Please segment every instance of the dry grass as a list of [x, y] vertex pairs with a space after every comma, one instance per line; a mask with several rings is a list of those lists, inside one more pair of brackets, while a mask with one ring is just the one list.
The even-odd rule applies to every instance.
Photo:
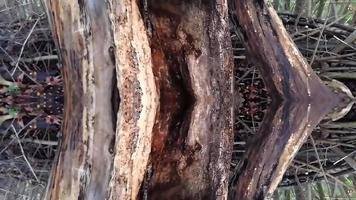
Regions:
[[60, 133], [60, 124], [63, 99], [60, 70], [56, 48], [52, 38], [50, 28], [40, 0], [14, 1], [0, 0], [0, 95], [1, 99], [0, 104], [0, 199], [41, 199], [49, 177], [52, 164], [55, 157]]

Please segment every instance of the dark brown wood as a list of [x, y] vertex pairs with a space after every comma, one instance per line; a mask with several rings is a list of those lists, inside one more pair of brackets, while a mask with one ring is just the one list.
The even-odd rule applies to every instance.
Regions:
[[[136, 0], [119, 0], [63, 1], [47, 0], [47, 5], [55, 38], [57, 39], [63, 63], [65, 90], [65, 111], [62, 140], [58, 160], [53, 169], [53, 175], [48, 188], [48, 199], [116, 199], [125, 200], [141, 198], [139, 191], [149, 194], [151, 199], [179, 198], [194, 199], [225, 199], [227, 195], [229, 169], [232, 141], [232, 60], [229, 36], [227, 8], [226, 2], [209, 0], [202, 3], [186, 1], [148, 1], [149, 5], [138, 5]], [[120, 102], [117, 114], [116, 108], [115, 91], [119, 93]], [[146, 172], [151, 176], [145, 180], [149, 187], [142, 183]]]
[[227, 195], [229, 167], [231, 157], [232, 135], [232, 67], [231, 42], [229, 38], [227, 3], [223, 1], [182, 1], [150, 0], [148, 4], [149, 11], [148, 19], [152, 29], [151, 46], [157, 87], [160, 88], [160, 111], [156, 118], [153, 135], [150, 171], [147, 175], [147, 188], [143, 187], [142, 192], [147, 194], [149, 199], [225, 199]]
[[[57, 164], [53, 171], [53, 178], [49, 185], [49, 199], [137, 199], [145, 195], [152, 199], [226, 199], [232, 140], [232, 59], [228, 31], [227, 6], [225, 1], [206, 1], [202, 2], [157, 0], [138, 6], [134, 0], [71, 2], [47, 0], [56, 38], [61, 51], [64, 71], [66, 102], [65, 122], [63, 128], [63, 139]], [[237, 175], [236, 198], [241, 199], [262, 199], [273, 192], [292, 158], [313, 128], [338, 102], [339, 98], [324, 85], [308, 65], [296, 48], [275, 12], [262, 1], [236, 0], [238, 18], [246, 45], [251, 57], [259, 67], [273, 100], [261, 128], [239, 169]], [[119, 114], [115, 111], [111, 96], [117, 87], [120, 97]]]
[[236, 13], [246, 47], [251, 59], [259, 68], [269, 92], [273, 99], [260, 128], [238, 169], [235, 176], [236, 184], [235, 191], [230, 194], [238, 200], [250, 199], [263, 199], [272, 194], [276, 188], [289, 164], [305, 140], [321, 119], [339, 103], [340, 98], [324, 85], [311, 68], [297, 49], [285, 29], [281, 21], [272, 7], [261, 0], [236, 0]]

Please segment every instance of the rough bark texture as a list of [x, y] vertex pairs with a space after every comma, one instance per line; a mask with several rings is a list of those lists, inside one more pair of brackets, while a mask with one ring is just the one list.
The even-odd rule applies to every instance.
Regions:
[[[63, 63], [65, 87], [65, 112], [63, 130], [63, 138], [57, 164], [53, 172], [53, 176], [49, 186], [49, 199], [104, 199], [108, 197], [115, 199], [134, 199], [138, 192], [145, 171], [151, 144], [151, 135], [157, 104], [157, 95], [152, 72], [151, 57], [147, 36], [136, 3], [132, 1], [122, 1], [109, 4], [104, 1], [56, 1], [48, 0], [47, 5], [61, 53]], [[112, 97], [118, 87], [121, 101], [116, 124], [117, 111], [114, 107], [118, 100]], [[111, 13], [112, 19], [108, 18]]]
[[306, 62], [295, 46], [273, 8], [261, 1], [245, 0], [236, 0], [236, 13], [247, 50], [253, 60], [259, 68], [261, 72], [272, 99], [272, 103], [267, 112], [259, 132], [254, 139], [251, 147], [246, 154], [245, 158], [239, 167], [236, 178], [237, 184], [235, 194], [230, 194], [240, 200], [245, 199], [263, 199], [273, 193], [282, 177], [290, 162], [300, 147], [316, 125], [329, 111], [339, 103], [340, 98], [330, 91], [321, 81]]
[[[227, 197], [227, 189], [232, 140], [232, 60], [229, 36], [226, 1], [218, 1], [210, 0], [203, 3], [173, 0], [169, 1], [148, 1], [148, 5], [141, 5], [141, 11], [136, 0], [114, 0], [66, 1], [46, 0], [53, 28], [62, 56], [65, 85], [65, 110], [62, 145], [48, 190], [48, 199], [136, 199], [141, 198], [139, 191], [149, 195], [150, 199], [180, 198], [191, 199], [218, 199]], [[151, 176], [145, 180], [149, 186], [141, 185], [147, 170]], [[120, 104], [115, 96], [118, 90]]]
[[[228, 25], [227, 2], [223, 0], [191, 1], [171, 0], [152, 0], [139, 6], [135, 0], [114, 0], [66, 1], [46, 0], [63, 62], [66, 98], [62, 145], [49, 187], [49, 199], [137, 199], [147, 197], [151, 199], [226, 199], [232, 140], [232, 60]], [[274, 191], [293, 157], [313, 128], [338, 102], [339, 98], [324, 85], [308, 65], [289, 37], [276, 13], [261, 0], [236, 0], [236, 12], [247, 49], [259, 68], [273, 100], [261, 128], [240, 167], [237, 176], [236, 199], [262, 199]], [[118, 114], [115, 108], [118, 100], [113, 97], [117, 88], [121, 100]]]
[[63, 67], [65, 87], [65, 109], [63, 129], [63, 136], [57, 163], [53, 170], [53, 175], [48, 187], [48, 199], [104, 199], [110, 178], [110, 171], [112, 163], [112, 156], [110, 152], [110, 144], [114, 136], [114, 130], [111, 106], [111, 96], [114, 64], [109, 55], [112, 44], [111, 30], [109, 20], [105, 14], [106, 4], [102, 1], [67, 1], [47, 0], [47, 6], [54, 31], [61, 54]]
[[160, 113], [156, 117], [154, 130], [150, 169], [151, 173], [147, 175], [147, 188], [143, 187], [143, 191], [151, 199], [223, 199], [227, 197], [227, 189], [232, 137], [232, 57], [230, 53], [231, 48], [230, 44], [228, 26], [227, 1], [207, 1], [200, 3], [193, 1], [163, 1], [148, 1], [149, 17], [152, 30], [151, 45], [156, 83], [160, 90]]
[[110, 199], [127, 200], [132, 199], [136, 199], [144, 176], [151, 148], [152, 131], [158, 103], [158, 98], [152, 70], [151, 50], [149, 46], [148, 38], [140, 12], [136, 1], [130, 0], [124, 0], [116, 1], [110, 1], [112, 8], [111, 18], [113, 27], [114, 43], [116, 47], [115, 55], [117, 75], [117, 84], [119, 91], [121, 100], [118, 115], [115, 146], [114, 150], [115, 154], [112, 178], [110, 185]]
[[62, 56], [65, 87], [65, 110], [63, 126], [63, 138], [57, 164], [53, 171], [52, 179], [49, 185], [48, 199], [100, 199], [105, 197], [107, 187], [110, 178], [109, 173], [112, 162], [112, 157], [109, 151], [110, 142], [114, 136], [113, 122], [111, 112], [110, 101], [112, 86], [112, 81], [108, 81], [113, 79], [114, 64], [108, 55], [112, 42], [109, 20], [103, 13], [106, 9], [106, 3], [92, 1], [88, 3], [81, 1], [56, 1], [48, 0], [47, 4], [54, 29], [54, 33], [58, 43]]

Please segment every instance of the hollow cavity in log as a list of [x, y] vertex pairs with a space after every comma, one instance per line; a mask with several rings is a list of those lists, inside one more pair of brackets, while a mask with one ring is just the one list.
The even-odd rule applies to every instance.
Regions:
[[[142, 195], [146, 195], [151, 199], [181, 198], [186, 199], [202, 199], [206, 198], [213, 199], [224, 198], [227, 194], [228, 163], [230, 158], [232, 137], [232, 91], [231, 87], [232, 77], [232, 65], [230, 51], [230, 42], [223, 38], [228, 38], [227, 15], [226, 11], [227, 7], [225, 3], [219, 6], [211, 2], [204, 3], [173, 1], [148, 1], [148, 19], [152, 31], [150, 41], [152, 52], [154, 73], [156, 80], [156, 84], [160, 90], [160, 112], [156, 117], [156, 121], [153, 131], [152, 151], [150, 158], [150, 173], [146, 175], [147, 184], [142, 186]], [[142, 5], [141, 13], [145, 13]]]
[[183, 1], [148, 1], [148, 5], [142, 5], [141, 13], [136, 1], [129, 0], [104, 2], [97, 0], [87, 2], [81, 1], [64, 2], [48, 0], [47, 5], [51, 17], [55, 35], [62, 53], [66, 94], [66, 110], [63, 130], [64, 136], [57, 164], [54, 170], [48, 193], [51, 199], [103, 198], [116, 199], [137, 199], [148, 163], [150, 164], [152, 171], [147, 192], [153, 199], [171, 197], [178, 194], [185, 198], [224, 198], [227, 194], [227, 188], [232, 138], [232, 67], [228, 29], [227, 8], [226, 2], [207, 1], [202, 3]]
[[[147, 196], [152, 199], [226, 199], [228, 194], [229, 166], [231, 158], [233, 101], [232, 76], [232, 60], [226, 1], [203, 1], [155, 0], [145, 1], [139, 6], [135, 0], [83, 1], [64, 1], [46, 0], [63, 62], [66, 100], [62, 144], [48, 192], [50, 199], [138, 199]], [[292, 158], [312, 129], [325, 114], [340, 101], [320, 80], [303, 59], [284, 29], [275, 12], [262, 1], [236, 0], [237, 16], [247, 49], [258, 66], [273, 100], [264, 120], [260, 131], [255, 138], [254, 146], [248, 150], [247, 156], [242, 162], [232, 183], [236, 183], [236, 195], [238, 199], [254, 199], [263, 198], [273, 192]]]

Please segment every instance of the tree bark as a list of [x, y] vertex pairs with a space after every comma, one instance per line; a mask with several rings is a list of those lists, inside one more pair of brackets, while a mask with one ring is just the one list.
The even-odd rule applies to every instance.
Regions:
[[63, 125], [63, 133], [57, 162], [52, 171], [52, 177], [48, 186], [48, 199], [103, 199], [106, 195], [106, 191], [110, 178], [110, 171], [112, 163], [112, 156], [110, 144], [115, 135], [111, 106], [111, 93], [113, 86], [114, 71], [115, 65], [108, 55], [113, 43], [111, 32], [111, 26], [109, 20], [105, 14], [106, 4], [100, 1], [92, 1], [88, 4], [83, 1], [64, 1], [48, 0], [47, 5], [53, 29], [53, 33], [61, 53], [63, 69], [65, 97], [65, 109]]
[[299, 15], [303, 15], [305, 12], [307, 4], [307, 0], [296, 0], [295, 4], [294, 13], [295, 14]]
[[[233, 100], [232, 81], [232, 60], [229, 30], [227, 2], [223, 0], [193, 1], [157, 0], [142, 1], [139, 5], [135, 0], [115, 0], [67, 1], [47, 0], [47, 5], [63, 63], [66, 101], [62, 140], [58, 157], [48, 189], [48, 199], [139, 199], [147, 197], [151, 199], [226, 199], [227, 195], [232, 142], [232, 105]], [[261, 0], [235, 0], [237, 5], [236, 12], [247, 49], [259, 68], [273, 100], [252, 146], [243, 160], [236, 176], [236, 199], [261, 199], [273, 193], [294, 155], [316, 125], [338, 102], [339, 98], [324, 85], [308, 65], [289, 37], [276, 13]]]
[[[150, 199], [174, 198], [201, 199], [225, 199], [227, 195], [228, 181], [232, 142], [232, 66], [231, 43], [229, 39], [227, 1], [206, 1], [202, 3], [186, 1], [166, 1], [162, 0], [150, 1], [138, 5], [136, 0], [114, 0], [68, 1], [46, 0], [54, 34], [61, 52], [61, 59], [63, 63], [65, 88], [65, 111], [62, 140], [58, 157], [48, 189], [48, 199], [139, 199], [148, 194]], [[118, 105], [117, 94], [120, 100]]]
[[236, 191], [230, 195], [240, 200], [247, 199], [263, 199], [271, 195], [276, 188], [289, 164], [298, 150], [311, 132], [321, 119], [339, 103], [340, 97], [333, 93], [324, 85], [304, 59], [289, 36], [273, 8], [261, 1], [243, 0], [236, 0], [236, 13], [245, 45], [250, 57], [258, 67], [263, 77], [270, 95], [272, 98], [272, 102], [266, 114], [259, 131], [251, 144], [254, 144], [248, 150], [245, 157], [236, 170], [235, 178], [236, 182]]
[[123, 200], [136, 199], [143, 180], [149, 156], [151, 150], [152, 132], [156, 114], [158, 107], [158, 94], [153, 73], [152, 56], [149, 44], [149, 40], [139, 8], [136, 1], [131, 0], [109, 1], [112, 6], [110, 12], [114, 38], [116, 67], [117, 73], [117, 86], [119, 90], [121, 100], [118, 115], [116, 134], [116, 139], [114, 151], [115, 154], [109, 192], [109, 198]]
[[[63, 129], [63, 137], [59, 151], [58, 160], [53, 170], [53, 174], [48, 189], [48, 199], [135, 199], [142, 181], [150, 152], [151, 136], [158, 99], [152, 71], [151, 56], [148, 40], [138, 8], [135, 1], [121, 1], [109, 2], [96, 0], [90, 1], [64, 1], [48, 0], [47, 5], [54, 32], [61, 54], [64, 74], [65, 96], [65, 111]], [[117, 89], [121, 100], [118, 114], [116, 109], [118, 103]]]
[[226, 1], [207, 1], [203, 3], [192, 1], [148, 1], [149, 13], [148, 17], [152, 26], [151, 46], [153, 54], [153, 62], [157, 85], [160, 89], [160, 111], [156, 118], [156, 123], [154, 127], [151, 160], [151, 172], [148, 176], [146, 193], [150, 199], [223, 199], [227, 196], [229, 165], [231, 157], [232, 135], [232, 63], [231, 46], [229, 38], [228, 16]]

